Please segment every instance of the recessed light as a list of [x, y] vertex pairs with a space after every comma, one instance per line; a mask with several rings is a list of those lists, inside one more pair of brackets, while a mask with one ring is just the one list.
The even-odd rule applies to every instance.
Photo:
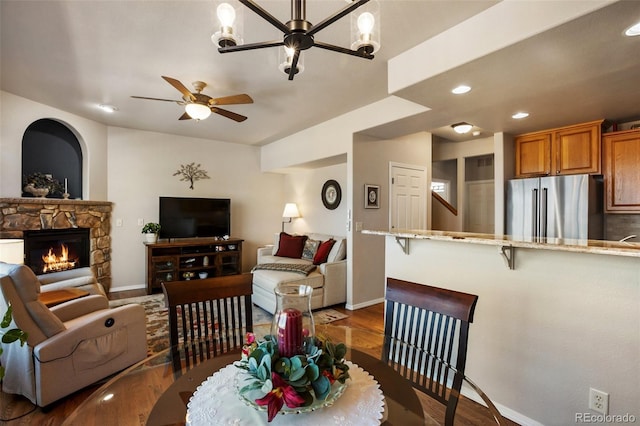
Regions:
[[451, 92], [454, 94], [464, 94], [470, 91], [471, 89], [472, 88], [466, 85], [460, 85], [451, 90]]
[[454, 124], [450, 127], [452, 127], [456, 133], [463, 134], [467, 133], [471, 130], [473, 126], [472, 125], [465, 122], [461, 122], [459, 123]]
[[471, 133], [473, 134], [471, 135], [475, 136], [479, 136], [481, 132], [479, 131], [475, 131]]
[[628, 36], [636, 36], [640, 35], [640, 22], [639, 22], [629, 28], [625, 31], [625, 35]]
[[119, 110], [118, 109], [118, 108], [114, 106], [106, 104], [101, 104], [97, 106], [105, 112], [112, 113]]
[[525, 118], [529, 116], [529, 113], [525, 112], [519, 112], [512, 115], [513, 120], [514, 119], [521, 119]]

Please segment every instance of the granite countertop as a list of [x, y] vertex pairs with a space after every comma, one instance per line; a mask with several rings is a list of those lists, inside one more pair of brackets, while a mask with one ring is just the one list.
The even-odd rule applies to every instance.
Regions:
[[640, 243], [597, 240], [585, 240], [550, 238], [533, 241], [526, 241], [521, 238], [488, 234], [442, 231], [414, 230], [361, 230], [362, 234], [389, 236], [400, 238], [447, 241], [476, 244], [480, 244], [500, 246], [509, 246], [523, 248], [539, 249], [588, 253], [635, 257], [640, 257]]

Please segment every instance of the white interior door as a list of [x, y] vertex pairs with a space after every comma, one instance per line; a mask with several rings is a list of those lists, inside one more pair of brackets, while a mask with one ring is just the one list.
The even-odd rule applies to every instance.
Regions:
[[495, 230], [494, 202], [495, 198], [494, 185], [494, 180], [486, 180], [482, 181], [475, 181], [467, 182], [466, 187], [466, 192], [465, 227], [465, 232], [486, 233], [494, 234]]
[[390, 229], [426, 229], [426, 168], [419, 166], [394, 164], [390, 163], [391, 188], [390, 195]]

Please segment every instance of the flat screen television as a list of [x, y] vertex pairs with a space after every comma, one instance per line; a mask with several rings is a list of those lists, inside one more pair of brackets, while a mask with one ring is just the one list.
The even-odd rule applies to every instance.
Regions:
[[171, 239], [177, 238], [212, 237], [222, 237], [230, 234], [231, 229], [230, 222], [230, 199], [204, 198], [166, 197], [159, 197], [159, 221], [161, 228], [158, 237]]

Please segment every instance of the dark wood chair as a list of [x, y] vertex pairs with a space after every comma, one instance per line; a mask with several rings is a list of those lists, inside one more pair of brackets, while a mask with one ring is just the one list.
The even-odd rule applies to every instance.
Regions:
[[[401, 375], [412, 382], [413, 386], [446, 406], [445, 425], [449, 426], [453, 424], [464, 376], [466, 360], [469, 325], [473, 320], [473, 316], [478, 296], [469, 294], [396, 279], [388, 277], [385, 298], [386, 302], [384, 331], [385, 337], [382, 359], [395, 369]], [[482, 399], [487, 397], [475, 385], [470, 385], [479, 392]], [[496, 418], [498, 425], [500, 420]]]
[[231, 275], [198, 280], [163, 282], [162, 287], [165, 297], [165, 303], [168, 308], [170, 342], [173, 349], [172, 354], [176, 363], [182, 358], [188, 365], [192, 362], [196, 364], [201, 361], [226, 352], [240, 351], [244, 343], [246, 332], [253, 332], [252, 301], [252, 274]]

